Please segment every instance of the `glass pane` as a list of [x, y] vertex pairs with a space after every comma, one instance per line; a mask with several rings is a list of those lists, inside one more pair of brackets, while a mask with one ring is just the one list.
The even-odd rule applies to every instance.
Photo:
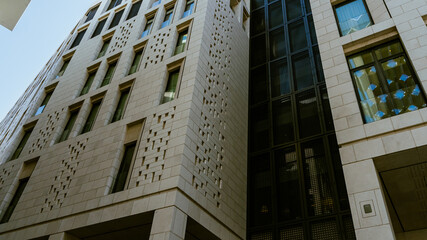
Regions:
[[301, 145], [303, 160], [307, 203], [307, 208], [309, 216], [315, 216], [333, 213], [334, 209], [334, 204], [332, 195], [331, 184], [328, 173], [328, 166], [324, 154], [324, 148], [322, 139], [311, 141]]
[[270, 60], [272, 60], [283, 56], [286, 54], [286, 50], [285, 45], [286, 47], [284, 32], [283, 28], [280, 28], [271, 32], [270, 33]]
[[251, 66], [256, 66], [261, 64], [265, 62], [266, 60], [266, 50], [265, 35], [262, 35], [251, 39]]
[[270, 139], [269, 130], [268, 104], [263, 104], [255, 108], [251, 109], [250, 134], [250, 144], [251, 148], [250, 151], [252, 152], [266, 148], [269, 146], [269, 137]]
[[111, 23], [109, 27], [109, 29], [110, 29], [116, 26], [120, 23], [121, 18], [124, 12], [124, 10], [122, 10], [116, 13], [115, 14]]
[[116, 109], [111, 122], [114, 122], [122, 119], [124, 114], [125, 108], [126, 103], [129, 96], [129, 89], [122, 92]]
[[270, 164], [270, 156], [268, 153], [260, 156], [254, 157], [250, 159], [250, 166], [251, 176], [250, 180], [251, 204], [250, 208], [251, 216], [251, 225], [256, 226], [265, 225], [271, 223], [272, 219], [272, 212], [273, 214], [271, 194], [272, 176]]
[[181, 32], [178, 37], [177, 43], [174, 54], [176, 55], [177, 54], [184, 52], [187, 40], [188, 31], [186, 30], [182, 32]]
[[294, 140], [294, 135], [291, 102], [289, 98], [286, 98], [273, 102], [273, 121], [274, 143], [277, 144], [292, 141]]
[[76, 120], [79, 112], [79, 110], [77, 110], [72, 112], [71, 111], [69, 119], [65, 127], [61, 136], [58, 141], [59, 142], [61, 142], [67, 140], [70, 134]]
[[291, 91], [287, 64], [286, 60], [281, 60], [271, 64], [270, 68], [271, 76], [271, 85], [272, 97], [274, 97], [289, 93]]
[[250, 22], [251, 24], [251, 35], [257, 35], [257, 34], [262, 32], [265, 31], [265, 17], [264, 8], [258, 10], [253, 12], [251, 17], [252, 17]]
[[134, 17], [138, 14], [142, 1], [143, 0], [139, 1], [133, 4], [131, 9], [127, 18], [127, 20], [130, 19]]
[[75, 47], [78, 46], [83, 38], [86, 31], [86, 29], [84, 30], [79, 32], [76, 37], [70, 48], [70, 49]]
[[303, 21], [298, 21], [298, 22], [290, 24], [289, 27], [289, 32], [291, 49], [293, 52], [307, 47], [307, 43], [306, 34]]
[[112, 189], [112, 193], [118, 192], [124, 190], [126, 183], [127, 177], [130, 170], [130, 168], [135, 150], [135, 148], [136, 144], [134, 142], [132, 145], [126, 146], [122, 162], [121, 162], [120, 166], [114, 185]]
[[376, 67], [372, 66], [353, 72], [353, 76], [357, 90], [360, 100], [360, 105], [362, 109], [366, 123], [372, 122], [378, 120], [391, 116], [391, 114], [389, 110], [391, 105], [391, 99], [389, 95], [385, 93], [381, 87], [377, 74]]
[[346, 35], [365, 28], [372, 25], [370, 18], [366, 10], [364, 5], [363, 0], [358, 0], [343, 4], [342, 6], [336, 8], [336, 14], [338, 21], [340, 30], [342, 35]]
[[311, 15], [307, 17], [308, 25], [309, 25], [310, 35], [311, 40], [312, 44], [317, 44], [317, 38], [315, 30], [315, 28], [312, 15]]
[[117, 64], [117, 62], [112, 62], [114, 63], [109, 64], [109, 66], [106, 74], [101, 85], [101, 87], [102, 87], [109, 84], [110, 83], [112, 78], [114, 74], [115, 69]]
[[142, 50], [139, 50], [139, 51], [135, 53], [135, 56], [130, 69], [128, 74], [130, 74], [128, 75], [132, 74], [139, 70], [138, 69], [142, 56]]
[[179, 69], [169, 74], [168, 82], [162, 99], [161, 103], [165, 103], [171, 101], [175, 98], [177, 83], [178, 85]]
[[273, 240], [273, 234], [270, 232], [262, 232], [260, 233], [256, 233], [251, 235], [250, 240]]
[[294, 146], [276, 151], [275, 152], [275, 157], [278, 183], [277, 187], [278, 199], [278, 211], [279, 217], [281, 221], [286, 220], [290, 220], [299, 218], [302, 216], [301, 207], [302, 202], [300, 198], [300, 185], [298, 173], [298, 169], [297, 155]]
[[264, 0], [251, 0], [251, 7], [252, 9], [256, 9], [260, 7], [264, 6]]
[[334, 126], [333, 121], [331, 109], [328, 97], [328, 92], [327, 94], [326, 86], [322, 86], [320, 90], [321, 92], [322, 105], [323, 109], [323, 114], [325, 122], [325, 126], [327, 131], [334, 130]]
[[31, 129], [26, 131], [25, 130], [25, 135], [24, 135], [15, 151], [9, 160], [13, 160], [19, 157], [22, 151], [31, 135], [33, 129]]
[[351, 215], [347, 215], [342, 217], [342, 221], [344, 226], [345, 239], [348, 240], [356, 240], [356, 236], [354, 227]]
[[97, 114], [100, 108], [101, 102], [102, 101], [99, 101], [95, 103], [94, 102], [92, 108], [87, 119], [82, 131], [82, 134], [87, 132], [91, 131], [91, 130], [96, 119]]
[[316, 67], [317, 79], [318, 82], [324, 82], [325, 80], [321, 58], [318, 47], [314, 47], [313, 49], [314, 59]]
[[8, 222], [18, 202], [28, 182], [29, 178], [26, 178], [21, 180], [20, 179], [19, 184], [17, 190], [16, 189], [15, 193], [4, 214], [0, 221], [0, 224]]
[[295, 226], [291, 226], [280, 230], [280, 240], [304, 240], [304, 230], [303, 226], [297, 225]]
[[348, 61], [351, 69], [352, 69], [368, 64], [372, 63], [374, 61], [373, 56], [371, 52], [367, 52], [349, 58]]
[[99, 22], [92, 36], [92, 38], [100, 34], [101, 33], [104, 26], [106, 22], [107, 18], [105, 18], [105, 19]]
[[314, 90], [310, 90], [300, 94], [297, 96], [298, 112], [298, 120], [299, 126], [300, 138], [302, 138], [310, 136], [315, 135], [321, 132], [319, 113], [316, 96]]
[[268, 97], [268, 87], [266, 66], [264, 65], [251, 71], [250, 82], [251, 95], [250, 99], [250, 103], [253, 104], [260, 102], [267, 99]]
[[277, 2], [269, 6], [269, 27], [272, 28], [273, 28], [282, 24], [283, 24], [283, 17], [282, 10], [282, 6], [280, 1]]
[[286, 0], [286, 7], [287, 19], [290, 20], [291, 20], [302, 15], [302, 11], [301, 4], [300, 0]]
[[[328, 137], [329, 143], [329, 148], [331, 152], [332, 163], [333, 165], [336, 182], [336, 186], [338, 191], [338, 195], [340, 207], [341, 210], [346, 210], [350, 208], [348, 198], [346, 186], [344, 179], [343, 169], [339, 151], [339, 148], [336, 137], [335, 135], [331, 135]], [[354, 233], [354, 228], [353, 231]]]
[[310, 58], [306, 55], [293, 59], [293, 66], [294, 82], [297, 87], [298, 90], [303, 89], [307, 87], [309, 87], [313, 85], [313, 81], [312, 70], [310, 60]]
[[391, 94], [393, 101], [394, 108], [392, 110], [394, 115], [417, 110], [426, 106], [426, 103], [420, 88], [415, 82], [413, 75], [408, 66], [406, 59], [403, 56], [389, 60], [381, 65], [384, 71], [389, 90]]
[[326, 240], [324, 239], [333, 240], [341, 240], [342, 238], [339, 231], [338, 224], [336, 220], [337, 219], [329, 219], [327, 220], [323, 220], [315, 222], [314, 221], [311, 225], [312, 240]]
[[88, 93], [93, 82], [96, 75], [96, 72], [94, 72], [89, 75], [84, 87], [81, 92], [80, 95], [80, 96], [85, 94]]
[[381, 48], [380, 48], [374, 51], [378, 59], [382, 59], [393, 55], [396, 54], [403, 52], [403, 50], [400, 42], [396, 42], [396, 43], [391, 44]]
[[104, 42], [102, 47], [97, 57], [98, 58], [103, 57], [105, 55], [107, 51], [111, 40], [108, 40]]

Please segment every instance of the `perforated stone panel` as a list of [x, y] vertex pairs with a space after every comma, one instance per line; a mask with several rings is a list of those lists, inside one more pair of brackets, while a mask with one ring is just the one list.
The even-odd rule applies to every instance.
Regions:
[[37, 140], [36, 140], [32, 142], [31, 147], [28, 152], [30, 154], [43, 149], [43, 148], [47, 146], [50, 138], [55, 129], [55, 127], [61, 116], [61, 115], [64, 111], [64, 109], [63, 109], [56, 111], [47, 115], [47, 121], [43, 122], [45, 123], [43, 127], [39, 129], [37, 136], [38, 136]]
[[134, 17], [132, 20], [130, 20], [123, 25], [119, 27], [119, 34], [118, 34], [114, 37], [114, 41], [111, 48], [110, 49], [109, 53], [119, 52], [123, 47], [125, 47], [129, 39], [129, 35], [130, 36], [136, 20]]
[[152, 65], [155, 65], [164, 61], [165, 53], [168, 46], [169, 37], [171, 36], [171, 28], [168, 28], [168, 30], [154, 35], [149, 41], [149, 45], [146, 51], [146, 56], [143, 63], [144, 69]]

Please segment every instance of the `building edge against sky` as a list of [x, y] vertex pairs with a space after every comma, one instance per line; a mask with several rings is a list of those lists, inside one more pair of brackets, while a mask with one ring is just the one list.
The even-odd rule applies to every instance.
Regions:
[[[103, 1], [88, 11], [72, 33], [1, 124], [0, 207], [0, 238], [13, 239], [111, 239], [120, 234], [159, 239], [246, 239], [246, 212], [249, 218], [247, 239], [425, 239], [427, 234], [425, 213], [426, 169], [425, 149], [427, 138], [425, 92], [427, 77], [427, 5], [425, 0], [360, 0], [338, 1], [302, 0], [272, 1], [254, 0], [250, 2], [236, 0], [196, 1]], [[249, 106], [249, 206], [246, 210], [247, 110]], [[258, 201], [254, 189], [272, 197], [269, 203]], [[339, 188], [341, 166], [347, 193], [343, 199]], [[341, 163], [335, 166], [334, 143], [339, 150]], [[261, 221], [253, 225], [250, 214], [255, 214]], [[249, 65], [249, 37], [253, 47]], [[264, 79], [261, 85], [256, 85], [255, 76]], [[249, 36], [249, 14], [253, 20]], [[296, 71], [311, 65], [310, 71]], [[266, 137], [267, 142], [251, 142]], [[340, 208], [347, 202], [350, 210]], [[260, 138], [253, 138], [255, 128]], [[253, 165], [252, 160], [266, 163]], [[248, 89], [248, 74], [252, 80]]]

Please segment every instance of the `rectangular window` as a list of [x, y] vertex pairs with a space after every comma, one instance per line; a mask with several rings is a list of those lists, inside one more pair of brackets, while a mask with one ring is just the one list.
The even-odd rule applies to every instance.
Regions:
[[102, 87], [109, 84], [110, 83], [115, 71], [117, 63], [117, 61], [113, 61], [115, 62], [110, 63], [108, 67], [108, 69], [104, 78], [102, 82], [100, 87]]
[[139, 65], [141, 61], [142, 57], [143, 49], [141, 49], [136, 52], [135, 51], [135, 55], [130, 69], [128, 75], [130, 75], [138, 71], [139, 69]]
[[154, 8], [152, 7], [158, 6], [161, 2], [161, 0], [158, 0], [154, 1], [151, 7]]
[[143, 32], [141, 38], [146, 36], [150, 33], [153, 23], [154, 17], [150, 17], [152, 18], [148, 19]]
[[102, 100], [98, 100], [100, 101], [97, 101], [92, 104], [92, 108], [84, 125], [81, 134], [83, 134], [89, 132], [92, 128], [95, 122], [98, 112], [99, 112]]
[[97, 27], [95, 29], [91, 38], [98, 36], [102, 31], [105, 24], [107, 20], [107, 18], [104, 19], [99, 22], [98, 23]]
[[337, 20], [341, 35], [343, 36], [365, 28], [371, 26], [373, 23], [371, 18], [367, 11], [367, 7], [364, 0], [353, 0], [351, 1], [347, 1], [334, 7]]
[[188, 33], [188, 29], [187, 29], [183, 31], [179, 33], [179, 34], [176, 47], [175, 50], [174, 55], [184, 52], [187, 41]]
[[56, 77], [57, 78], [58, 78], [64, 75], [65, 72], [71, 60], [71, 58], [70, 58], [66, 60], [64, 60], [64, 62], [61, 68]]
[[124, 9], [118, 12], [116, 12], [108, 29], [110, 29], [116, 26], [120, 23], [121, 18], [124, 12]]
[[111, 192], [114, 193], [125, 190], [124, 189], [127, 181], [131, 166], [136, 147], [136, 142], [134, 142], [130, 144], [125, 146], [125, 148], [124, 155], [122, 160], [115, 180]]
[[97, 57], [98, 58], [99, 58], [103, 57], [106, 53], [108, 49], [109, 45], [111, 41], [111, 39], [107, 39], [109, 40], [105, 40], [103, 43], [103, 45]]
[[111, 122], [115, 122], [120, 120], [123, 118], [126, 106], [129, 98], [130, 92], [130, 88], [127, 88], [121, 92], [121, 95], [117, 106], [115, 111]]
[[25, 130], [25, 133], [18, 146], [9, 160], [13, 160], [18, 158], [20, 155], [27, 142], [30, 137], [33, 130], [33, 128], [27, 130]]
[[400, 42], [392, 42], [348, 57], [348, 63], [351, 70], [352, 77], [365, 123], [369, 123], [389, 117], [409, 112], [415, 111], [426, 106], [426, 102], [424, 93], [406, 55]]
[[166, 11], [166, 12], [163, 23], [162, 22], [161, 28], [163, 28], [171, 24], [173, 14], [173, 10], [175, 9], [171, 8], [167, 10]]
[[51, 92], [46, 93], [46, 95], [41, 105], [36, 112], [35, 115], [36, 116], [42, 113], [43, 112], [51, 97], [53, 93], [53, 91], [49, 91]]
[[80, 109], [75, 110], [70, 112], [70, 116], [66, 125], [58, 141], [59, 142], [61, 142], [67, 140], [70, 134], [76, 120]]
[[194, 6], [194, 0], [187, 0], [184, 12], [182, 18], [184, 18], [192, 14]]
[[93, 82], [97, 72], [97, 70], [94, 71], [90, 73], [89, 74], [89, 75], [83, 88], [81, 91], [80, 96], [84, 95], [89, 92], [91, 86]]
[[111, 0], [111, 1], [106, 11], [108, 11], [113, 8], [121, 4], [122, 0]]
[[79, 32], [78, 33], [72, 44], [70, 48], [71, 49], [79, 45], [85, 34], [87, 29], [85, 29]]
[[167, 85], [162, 98], [161, 103], [162, 104], [171, 101], [175, 98], [178, 82], [180, 69], [178, 69], [168, 74], [169, 75]]
[[98, 6], [95, 6], [97, 7], [91, 9], [87, 14], [86, 17], [87, 15], [85, 22], [85, 23], [91, 20], [92, 20], [96, 13], [98, 9]]
[[5, 223], [9, 221], [12, 214], [23, 192], [28, 182], [29, 178], [25, 178], [20, 180], [19, 183], [17, 190], [16, 189], [15, 193], [4, 214], [0, 221], [0, 225], [2, 223]]
[[127, 20], [128, 20], [136, 16], [137, 16], [138, 13], [141, 6], [142, 0], [134, 3], [133, 4], [128, 15]]

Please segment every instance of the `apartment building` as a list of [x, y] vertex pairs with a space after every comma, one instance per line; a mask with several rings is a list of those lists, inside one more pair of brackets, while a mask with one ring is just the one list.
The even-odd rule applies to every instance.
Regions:
[[217, 0], [104, 0], [94, 5], [85, 15], [0, 126], [0, 218], [0, 239], [211, 239], [291, 240], [380, 239], [425, 239], [427, 235], [426, 194], [427, 184], [426, 159], [423, 155], [427, 141], [425, 84], [427, 80], [427, 0]]

